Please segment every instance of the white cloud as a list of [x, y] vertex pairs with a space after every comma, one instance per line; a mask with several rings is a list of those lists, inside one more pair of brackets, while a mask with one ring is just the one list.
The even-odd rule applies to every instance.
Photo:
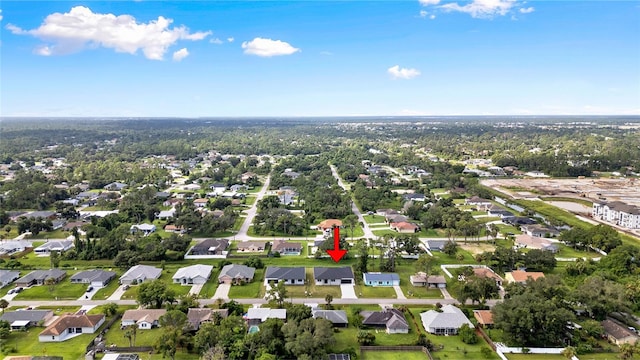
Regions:
[[332, 56], [333, 54], [332, 52], [326, 51], [322, 51], [321, 50], [320, 55], [327, 56]]
[[34, 53], [38, 55], [44, 56], [48, 56], [52, 55], [53, 51], [51, 50], [53, 49], [48, 46], [44, 45], [40, 45], [42, 46], [39, 46], [34, 49]]
[[173, 55], [173, 61], [179, 62], [180, 61], [187, 57], [189, 54], [188, 50], [185, 48], [183, 48], [179, 50], [174, 52]]
[[279, 40], [275, 40], [264, 38], [259, 38], [259, 37], [247, 42], [243, 42], [242, 45], [245, 54], [255, 55], [262, 57], [268, 57], [284, 55], [290, 55], [300, 51], [300, 49], [293, 47], [289, 43]]
[[473, 1], [462, 6], [457, 3], [447, 3], [438, 7], [448, 12], [453, 11], [467, 13], [476, 18], [491, 18], [498, 15], [503, 16], [509, 13], [512, 8], [516, 4], [516, 0], [473, 0]]
[[0, 9], [0, 22], [3, 18], [2, 13], [2, 9]]
[[519, 12], [525, 14], [534, 12], [536, 10], [532, 7], [529, 7], [525, 8], [521, 8], [520, 7]]
[[213, 38], [215, 39], [210, 39], [209, 42], [215, 44], [223, 44], [223, 41], [218, 38]]
[[430, 14], [429, 19], [434, 20], [436, 17], [436, 15], [431, 15]]
[[429, 13], [425, 10], [421, 10], [419, 14], [421, 18], [422, 16], [423, 18], [427, 16], [428, 14]]
[[228, 36], [227, 41], [231, 43], [232, 41], [233, 43], [235, 39], [234, 38], [234, 37], [229, 37]]
[[440, 0], [419, 0], [420, 4], [424, 6], [432, 5], [436, 5], [440, 3]]
[[420, 75], [421, 74], [419, 70], [415, 69], [404, 68], [400, 68], [398, 64], [394, 66], [389, 68], [387, 71], [392, 77], [394, 79], [411, 79], [416, 77]]
[[19, 35], [30, 35], [51, 43], [50, 45], [43, 45], [35, 52], [46, 55], [64, 54], [82, 50], [83, 48], [100, 46], [113, 49], [117, 52], [135, 54], [140, 49], [146, 58], [154, 60], [162, 60], [169, 47], [175, 44], [180, 40], [189, 40], [194, 41], [203, 40], [212, 33], [208, 31], [191, 33], [185, 26], [170, 27], [173, 20], [159, 16], [157, 20], [153, 20], [146, 23], [140, 23], [131, 15], [121, 15], [93, 13], [89, 8], [81, 6], [75, 6], [67, 13], [54, 13], [47, 16], [40, 27], [28, 31], [11, 24], [5, 27], [13, 33]]

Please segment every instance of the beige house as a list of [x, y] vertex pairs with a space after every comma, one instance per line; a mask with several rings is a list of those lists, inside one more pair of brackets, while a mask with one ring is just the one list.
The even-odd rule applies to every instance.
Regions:
[[238, 242], [237, 247], [237, 252], [261, 252], [265, 250], [266, 242], [260, 241], [241, 241], [243, 242]]
[[508, 283], [512, 283], [517, 282], [515, 283], [525, 284], [528, 279], [536, 280], [540, 278], [544, 277], [544, 273], [540, 272], [530, 272], [519, 270], [514, 271], [505, 273], [505, 279]]
[[633, 332], [629, 329], [610, 319], [607, 319], [603, 321], [602, 320], [601, 324], [609, 341], [619, 346], [623, 344], [633, 344], [637, 343], [639, 338], [638, 335]]

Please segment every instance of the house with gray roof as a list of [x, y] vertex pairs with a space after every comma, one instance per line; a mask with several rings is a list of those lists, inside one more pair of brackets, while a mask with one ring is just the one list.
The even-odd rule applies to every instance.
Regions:
[[398, 333], [409, 333], [409, 325], [404, 315], [399, 309], [388, 308], [382, 311], [363, 311], [359, 314], [363, 316], [363, 325], [365, 326], [377, 328], [384, 327], [389, 334]]
[[420, 316], [424, 327], [427, 332], [437, 335], [456, 335], [462, 325], [467, 324], [472, 328], [474, 328], [474, 326], [459, 308], [452, 305], [444, 305], [441, 310], [441, 312], [435, 310], [431, 310], [421, 313]]
[[130, 230], [131, 233], [133, 234], [137, 233], [141, 233], [145, 236], [147, 236], [156, 231], [156, 226], [153, 224], [146, 224], [142, 223], [144, 224], [137, 224], [131, 225]]
[[10, 255], [16, 253], [21, 252], [28, 248], [34, 247], [30, 241], [22, 240], [11, 240], [4, 242], [0, 243], [0, 255]]
[[276, 319], [286, 320], [286, 309], [281, 309], [259, 308], [249, 308], [246, 317], [250, 325], [258, 325], [270, 318], [278, 318]]
[[218, 277], [219, 283], [224, 284], [237, 284], [248, 283], [253, 281], [254, 276], [256, 268], [238, 264], [230, 264], [224, 266], [221, 271]]
[[190, 327], [189, 328], [190, 330], [197, 331], [202, 323], [214, 322], [216, 317], [218, 317], [221, 319], [228, 317], [228, 309], [222, 309], [200, 308], [189, 308], [188, 311], [187, 316]]
[[150, 280], [158, 279], [162, 273], [161, 269], [146, 265], [137, 265], [130, 268], [126, 273], [121, 276], [119, 280], [120, 284], [127, 285], [133, 285], [141, 283], [145, 281]]
[[70, 281], [73, 283], [89, 284], [96, 288], [100, 288], [106, 286], [109, 282], [115, 278], [117, 274], [112, 271], [106, 271], [97, 269], [88, 270], [79, 272], [71, 276]]
[[103, 187], [103, 189], [111, 191], [119, 191], [127, 187], [127, 184], [118, 182], [111, 182], [113, 183], [108, 184]]
[[9, 322], [12, 330], [20, 330], [25, 329], [29, 327], [41, 325], [39, 324], [46, 322], [53, 317], [53, 310], [21, 310], [19, 311], [7, 311], [3, 313], [0, 317], [0, 321], [5, 321]]
[[11, 283], [20, 277], [19, 275], [19, 271], [11, 270], [0, 270], [0, 288], [10, 284]]
[[279, 281], [283, 281], [285, 285], [304, 285], [306, 277], [306, 272], [304, 267], [276, 267], [272, 266], [266, 268], [265, 275], [265, 284], [270, 283], [278, 283]]
[[204, 284], [209, 278], [214, 267], [210, 265], [197, 264], [195, 265], [189, 266], [178, 269], [172, 278], [174, 283], [178, 283], [184, 285]]
[[207, 239], [200, 242], [192, 247], [189, 252], [190, 255], [202, 256], [215, 255], [226, 255], [226, 250], [229, 245], [229, 241], [225, 239]]
[[314, 319], [321, 318], [325, 319], [331, 322], [334, 327], [348, 327], [348, 318], [345, 310], [327, 310], [313, 309], [312, 312], [312, 316]]
[[396, 273], [367, 272], [363, 274], [364, 285], [377, 287], [380, 286], [400, 286], [400, 276]]
[[354, 274], [351, 267], [314, 267], [314, 277], [316, 285], [332, 285], [351, 284], [355, 284]]
[[15, 281], [16, 286], [21, 287], [27, 287], [35, 285], [43, 285], [49, 278], [53, 279], [54, 283], [58, 283], [59, 282], [66, 277], [66, 272], [58, 269], [52, 269], [48, 270], [37, 270], [33, 271], [21, 278]]
[[34, 252], [39, 255], [49, 255], [53, 251], [57, 251], [61, 253], [70, 249], [75, 246], [73, 240], [51, 240], [34, 249]]

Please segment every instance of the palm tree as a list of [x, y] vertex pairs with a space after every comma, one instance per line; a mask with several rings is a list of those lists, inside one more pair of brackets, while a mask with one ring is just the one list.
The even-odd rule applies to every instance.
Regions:
[[4, 299], [0, 299], [0, 308], [2, 308], [2, 313], [4, 313], [5, 308], [7, 308], [9, 304], [9, 302], [8, 301]]

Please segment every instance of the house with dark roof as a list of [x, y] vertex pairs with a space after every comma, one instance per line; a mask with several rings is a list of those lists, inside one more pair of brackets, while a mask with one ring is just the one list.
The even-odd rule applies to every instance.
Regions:
[[312, 316], [314, 319], [321, 318], [325, 319], [331, 322], [334, 327], [348, 327], [348, 318], [345, 310], [327, 310], [313, 309], [312, 312]]
[[100, 326], [104, 323], [105, 317], [104, 315], [89, 315], [85, 314], [79, 315], [66, 314], [61, 316], [38, 335], [39, 342], [59, 342], [64, 341], [79, 335], [88, 333], [91, 334], [96, 332]]
[[52, 269], [48, 270], [36, 270], [29, 273], [23, 277], [15, 281], [16, 286], [21, 287], [27, 287], [35, 285], [43, 285], [49, 279], [53, 279], [54, 283], [58, 283], [59, 282], [66, 277], [66, 272], [58, 269]]
[[389, 308], [382, 311], [363, 311], [359, 314], [364, 317], [362, 324], [365, 326], [377, 328], [385, 328], [388, 334], [401, 333], [409, 333], [409, 325], [403, 313], [397, 309]]
[[20, 277], [19, 275], [19, 271], [11, 270], [0, 270], [0, 288], [10, 284], [11, 283]]
[[385, 286], [400, 286], [400, 276], [396, 273], [367, 272], [363, 274], [363, 279], [365, 287], [366, 286], [380, 287]]
[[33, 326], [37, 326], [50, 320], [53, 316], [53, 310], [21, 310], [19, 311], [7, 311], [3, 313], [0, 317], [0, 321], [6, 321], [10, 323], [11, 330], [22, 330]]
[[559, 231], [554, 228], [548, 226], [537, 224], [532, 224], [530, 225], [524, 225], [520, 228], [525, 234], [533, 237], [555, 237], [559, 235]]
[[271, 266], [266, 268], [265, 275], [265, 284], [270, 283], [278, 283], [279, 281], [283, 281], [285, 285], [304, 285], [306, 278], [306, 272], [304, 267], [277, 267]]
[[225, 255], [227, 249], [229, 245], [229, 241], [225, 239], [206, 239], [193, 246], [189, 252], [190, 255]]
[[355, 284], [355, 280], [353, 272], [351, 267], [314, 267], [314, 279], [316, 285], [334, 285], [351, 284]]
[[451, 240], [446, 239], [440, 240], [429, 239], [425, 242], [427, 246], [430, 251], [442, 251], [447, 243], [451, 241]]
[[285, 241], [286, 240], [275, 240], [272, 244], [271, 251], [274, 253], [280, 253], [280, 255], [300, 255], [302, 251], [302, 245], [301, 243]]
[[620, 324], [612, 319], [609, 318], [601, 322], [603, 328], [608, 340], [613, 343], [619, 346], [623, 344], [636, 344], [639, 338], [637, 334], [636, 334], [626, 327]]
[[255, 268], [243, 265], [237, 264], [230, 264], [224, 266], [221, 271], [218, 277], [219, 283], [224, 284], [240, 284], [252, 282], [254, 277], [255, 272]]
[[491, 205], [487, 210], [487, 215], [491, 217], [499, 217], [503, 219], [515, 216], [514, 214], [504, 208], [501, 207], [496, 205]]
[[441, 311], [431, 310], [421, 313], [420, 316], [424, 327], [427, 332], [437, 335], [456, 335], [463, 324], [468, 324], [472, 329], [474, 326], [459, 308], [452, 305], [444, 305], [441, 309]]
[[228, 309], [222, 309], [200, 308], [189, 308], [188, 311], [187, 316], [190, 327], [190, 330], [195, 331], [199, 330], [199, 328], [203, 323], [214, 322], [215, 318], [218, 317], [221, 319], [228, 317]]
[[412, 193], [405, 193], [407, 194], [403, 194], [402, 197], [404, 201], [419, 201], [424, 202], [426, 198], [424, 194]]
[[100, 288], [105, 286], [112, 280], [116, 277], [116, 273], [112, 271], [105, 271], [97, 269], [93, 269], [79, 272], [73, 275], [72, 275], [70, 279], [71, 283], [79, 283], [88, 284], [96, 288]]

